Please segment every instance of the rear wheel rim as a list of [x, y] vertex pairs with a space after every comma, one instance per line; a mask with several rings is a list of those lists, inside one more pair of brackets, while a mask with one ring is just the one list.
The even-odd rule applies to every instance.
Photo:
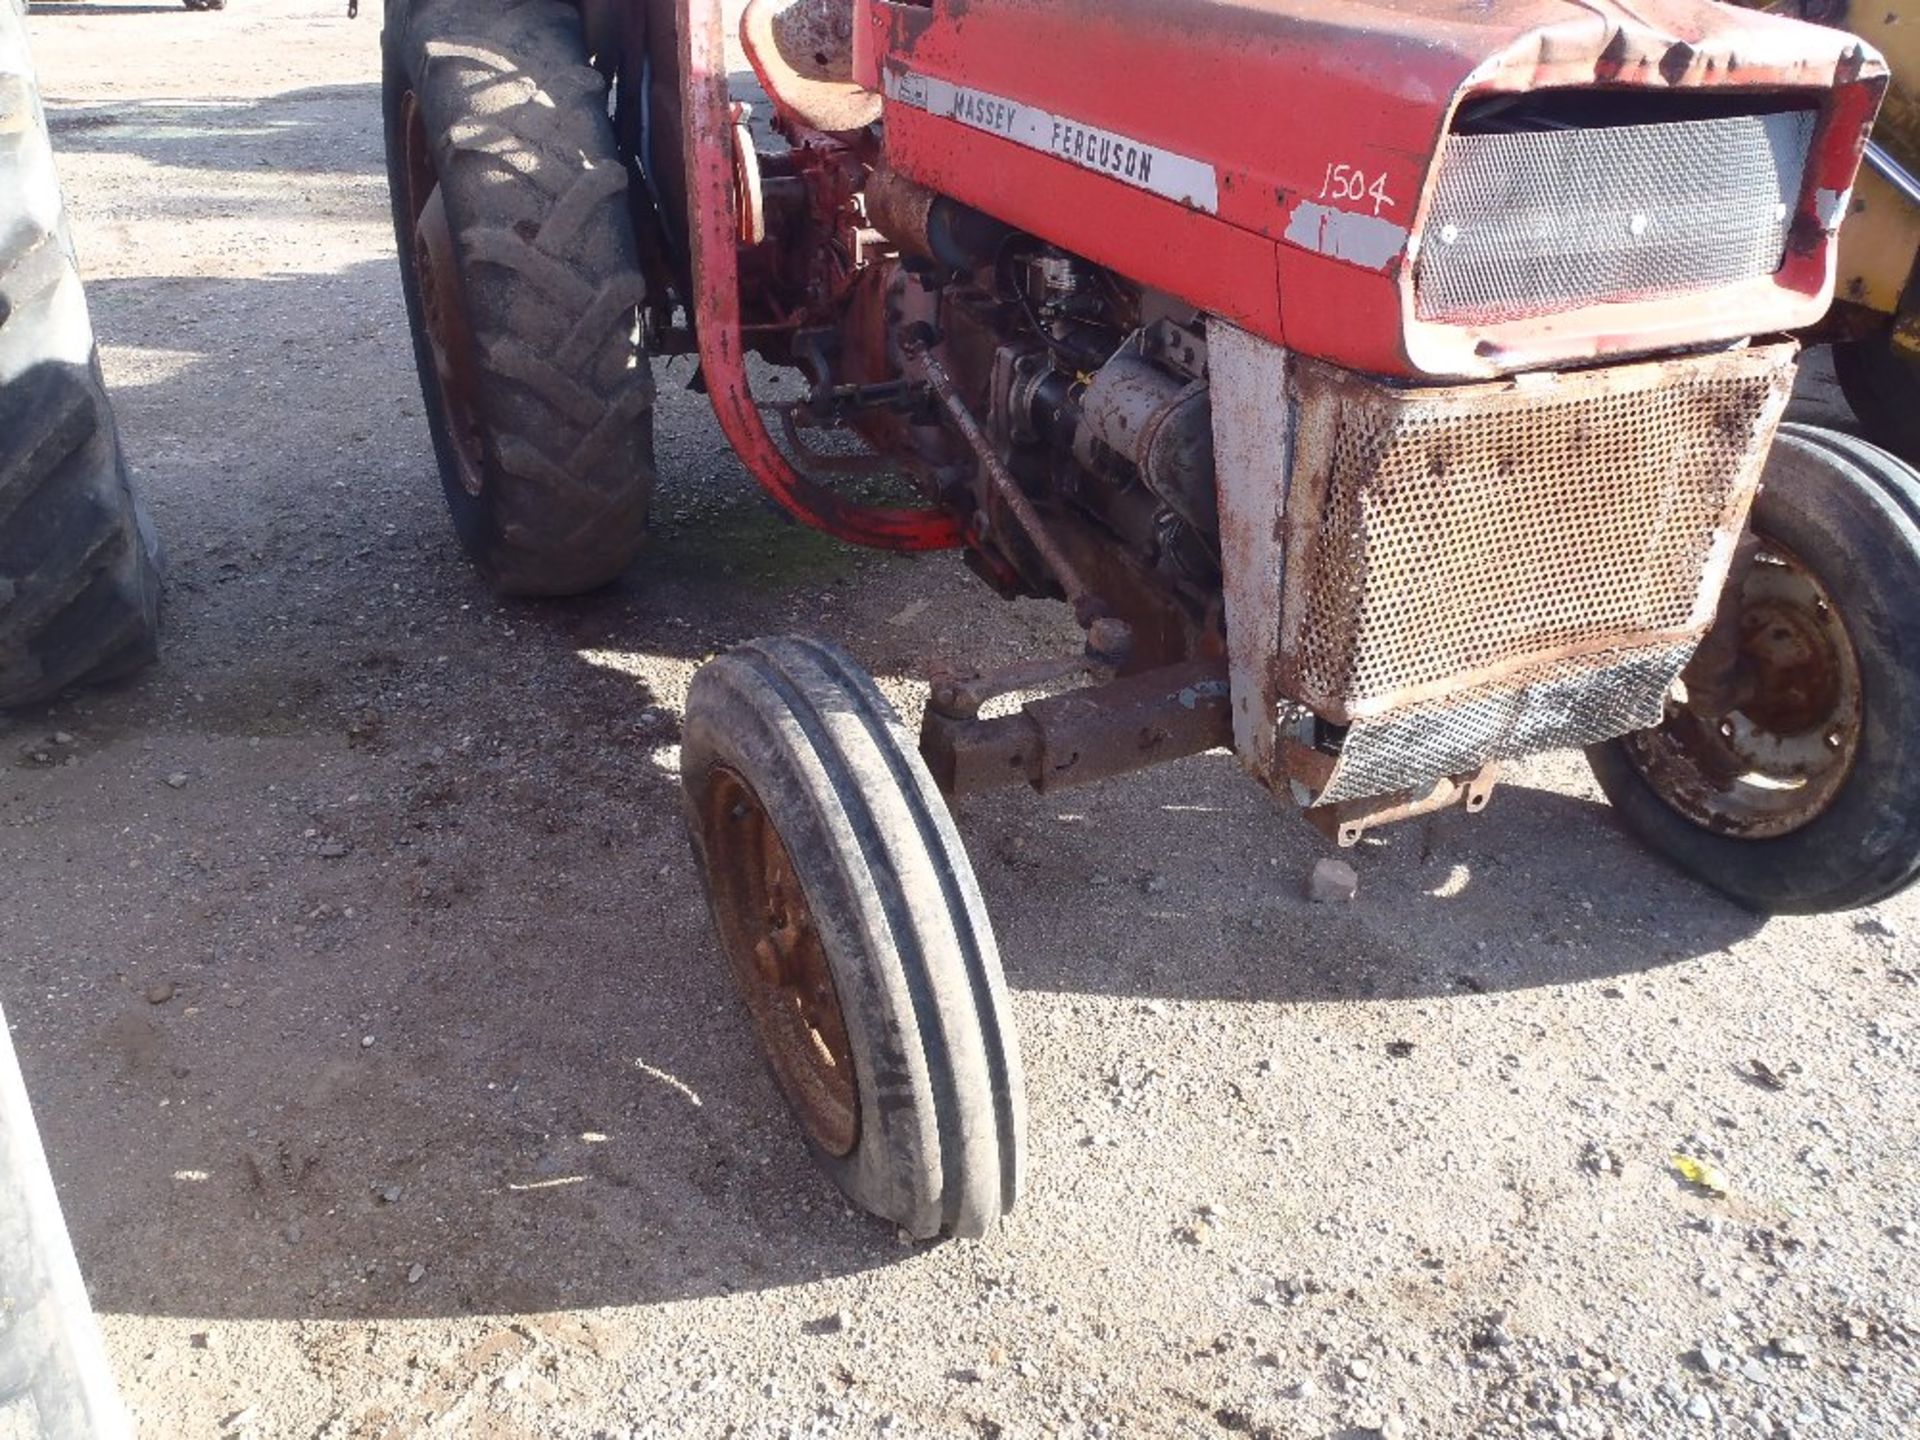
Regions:
[[710, 774], [700, 815], [715, 913], [731, 969], [777, 1081], [812, 1141], [829, 1156], [844, 1157], [856, 1147], [861, 1129], [858, 1087], [848, 1030], [818, 928], [787, 851], [757, 794], [737, 772], [719, 765]]
[[1631, 764], [1669, 807], [1713, 833], [1754, 840], [1775, 838], [1803, 828], [1832, 806], [1851, 774], [1864, 725], [1860, 665], [1838, 605], [1812, 570], [1785, 545], [1759, 536], [1755, 556], [1726, 600], [1739, 605], [1737, 649], [1730, 673], [1713, 684], [1692, 665], [1673, 689], [1662, 725], [1626, 737], [1623, 748]]
[[432, 378], [453, 453], [459, 485], [469, 494], [477, 497], [484, 487], [484, 443], [477, 349], [465, 301], [455, 246], [426, 128], [415, 93], [409, 90], [400, 102], [404, 137], [406, 206], [410, 224], [405, 260], [413, 275], [420, 302], [423, 329], [432, 357]]

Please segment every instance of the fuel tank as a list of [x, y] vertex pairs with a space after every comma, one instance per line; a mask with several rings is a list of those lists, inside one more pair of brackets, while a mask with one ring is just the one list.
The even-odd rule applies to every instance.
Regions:
[[1695, 0], [857, 0], [856, 76], [882, 94], [887, 160], [899, 173], [1298, 352], [1385, 376], [1471, 377], [1716, 342], [1811, 324], [1831, 300], [1835, 234], [1888, 73], [1877, 52], [1847, 33]]

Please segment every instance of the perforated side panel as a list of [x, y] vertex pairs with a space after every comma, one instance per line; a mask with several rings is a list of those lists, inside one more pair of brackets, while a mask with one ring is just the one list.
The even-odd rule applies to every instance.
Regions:
[[1295, 372], [1297, 414], [1279, 664], [1282, 690], [1325, 720], [1349, 726], [1337, 782], [1343, 795], [1373, 794], [1476, 768], [1486, 760], [1591, 741], [1651, 723], [1666, 689], [1706, 627], [1792, 378], [1792, 346], [1468, 386], [1404, 390], [1304, 361]]
[[1610, 651], [1548, 668], [1539, 674], [1485, 686], [1356, 724], [1346, 736], [1337, 766], [1316, 803], [1329, 803], [1416, 788], [1440, 777], [1470, 774], [1490, 761], [1513, 759], [1555, 749], [1574, 748], [1658, 723], [1667, 693], [1694, 651], [1691, 643], [1662, 649]]
[[1492, 322], [1597, 303], [1685, 292], [1772, 274], [1782, 261], [1790, 218], [1797, 204], [1814, 124], [1812, 111], [1639, 125], [1448, 137], [1414, 272], [1416, 309], [1423, 320]]

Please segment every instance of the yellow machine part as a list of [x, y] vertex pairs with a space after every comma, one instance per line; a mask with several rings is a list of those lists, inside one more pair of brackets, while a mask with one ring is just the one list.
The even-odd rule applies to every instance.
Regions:
[[1863, 167], [1840, 235], [1836, 296], [1866, 309], [1890, 315], [1897, 312], [1920, 250], [1920, 210], [1877, 174]]
[[[1753, 8], [1777, 12], [1851, 31], [1883, 53], [1893, 74], [1874, 132], [1873, 143], [1910, 174], [1920, 175], [1920, 0], [1742, 0]], [[1836, 296], [1861, 307], [1890, 315], [1898, 312], [1920, 251], [1920, 209], [1868, 166], [1863, 165], [1840, 237]]]

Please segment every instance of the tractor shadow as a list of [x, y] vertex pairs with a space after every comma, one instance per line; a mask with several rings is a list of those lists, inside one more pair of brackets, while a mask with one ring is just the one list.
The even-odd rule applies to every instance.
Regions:
[[[1343, 853], [1259, 791], [1224, 757], [1198, 757], [1162, 772], [1110, 783], [1105, 793], [1059, 794], [1030, 801], [1014, 795], [968, 801], [961, 820], [1000, 938], [1009, 981], [1018, 988], [1183, 1001], [1231, 1000], [1290, 1006], [1419, 999], [1592, 984], [1717, 952], [1757, 932], [1763, 921], [1671, 870], [1617, 829], [1603, 800], [1567, 791], [1584, 783], [1570, 757], [1555, 757], [1551, 788], [1528, 775], [1504, 785], [1478, 817], [1449, 813], [1373, 833]], [[1307, 896], [1307, 879], [1317, 859], [1344, 858], [1361, 877], [1358, 897], [1347, 904], [1315, 904]]]
[[[236, 1318], [532, 1313], [779, 1288], [911, 1259], [887, 1228], [853, 1215], [809, 1162], [760, 1063], [716, 955], [681, 825], [675, 758], [680, 697], [694, 666], [753, 633], [812, 628], [835, 634], [874, 576], [896, 594], [917, 581], [911, 566], [829, 545], [777, 518], [734, 463], [683, 372], [662, 371], [657, 535], [624, 583], [573, 601], [494, 598], [454, 545], [428, 445], [393, 258], [260, 276], [125, 275], [88, 286], [127, 451], [171, 555], [161, 663], [131, 682], [0, 720], [0, 814], [37, 820], [31, 861], [12, 873], [0, 980], [92, 1296], [100, 1310]], [[73, 879], [138, 859], [125, 882], [76, 901]]]
[[[779, 1289], [886, 1266], [951, 1263], [850, 1212], [807, 1158], [730, 992], [681, 829], [676, 741], [686, 681], [702, 659], [751, 635], [804, 630], [840, 641], [909, 706], [928, 658], [957, 651], [995, 662], [1056, 649], [1066, 625], [1055, 606], [1003, 606], [952, 560], [869, 556], [790, 526], [762, 501], [675, 370], [661, 372], [656, 534], [628, 578], [587, 598], [543, 603], [494, 599], [456, 551], [433, 473], [391, 257], [322, 272], [241, 279], [130, 277], [92, 287], [128, 445], [174, 558], [161, 666], [127, 687], [8, 722], [0, 749], [56, 728], [108, 751], [88, 782], [49, 794], [61, 814], [40, 867], [20, 878], [23, 920], [10, 939], [25, 987], [69, 998], [12, 1016], [85, 1270], [101, 1310], [229, 1318], [523, 1314]], [[1710, 953], [1758, 924], [1637, 852], [1590, 797], [1522, 778], [1482, 816], [1403, 826], [1361, 849], [1362, 897], [1350, 907], [1309, 906], [1300, 889], [1324, 842], [1215, 755], [1080, 792], [978, 796], [958, 808], [1015, 991], [1301, 1006], [1587, 983]], [[73, 875], [119, 860], [129, 810], [160, 848], [111, 905], [69, 902]], [[192, 778], [178, 799], [153, 779], [176, 766]]]
[[[309, 210], [315, 197], [300, 185], [304, 177], [384, 176], [381, 88], [377, 81], [304, 87], [258, 98], [218, 101], [130, 96], [111, 100], [47, 103], [48, 122], [56, 154], [130, 157], [176, 172], [202, 172], [208, 177], [208, 192], [228, 197], [240, 186], [242, 204], [256, 213], [270, 203], [294, 214]], [[142, 217], [195, 214], [203, 192], [175, 172], [143, 198]], [[88, 5], [34, 6], [35, 14], [99, 14]], [[138, 11], [118, 9], [112, 13], [150, 13], [170, 6]]]

